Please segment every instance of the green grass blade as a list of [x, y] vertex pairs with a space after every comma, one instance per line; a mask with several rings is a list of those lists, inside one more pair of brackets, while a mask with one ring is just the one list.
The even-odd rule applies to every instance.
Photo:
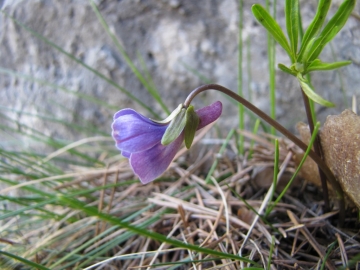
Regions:
[[[238, 3], [239, 22], [238, 27], [238, 81], [238, 95], [243, 96], [243, 70], [242, 66], [243, 62], [243, 41], [242, 37], [243, 21], [243, 0], [239, 0]], [[238, 107], [239, 127], [240, 131], [245, 129], [245, 108], [239, 102]], [[240, 133], [238, 144], [238, 149], [241, 156], [244, 152], [244, 136]]]
[[[269, 97], [270, 95], [270, 114], [271, 118], [276, 119], [276, 84], [275, 63], [275, 42], [274, 38], [268, 30], [267, 35], [267, 40], [268, 58], [269, 80], [269, 85], [270, 91]], [[274, 0], [273, 5], [273, 18], [275, 21], [276, 11], [276, 0]], [[266, 8], [267, 12], [270, 12], [270, 0], [266, 0]], [[275, 128], [271, 126], [270, 129], [270, 133], [275, 136], [276, 132]]]
[[150, 112], [150, 113], [156, 117], [158, 117], [158, 115], [154, 112], [152, 108], [147, 105], [140, 100], [124, 88], [120, 86], [112, 80], [108, 78], [103, 74], [99, 72], [95, 69], [91, 67], [79, 59], [75, 57], [70, 53], [67, 52], [63, 49], [54, 43], [52, 42], [42, 35], [31, 29], [13, 17], [9, 15], [2, 10], [1, 9], [2, 14], [9, 18], [16, 24], [40, 40], [44, 42], [52, 47], [61, 53], [82, 66], [86, 69], [90, 71], [94, 74], [108, 83], [125, 94], [134, 101]]
[[[320, 269], [321, 270], [325, 270], [326, 268], [326, 263], [335, 246], [338, 241], [336, 239], [334, 242], [330, 244], [330, 245], [327, 249], [327, 251], [322, 261], [322, 263]], [[350, 269], [349, 267], [348, 269]]]
[[274, 250], [275, 244], [275, 237], [276, 236], [272, 235], [272, 239], [270, 247], [269, 255], [268, 259], [267, 268], [265, 269], [270, 270], [271, 268], [271, 263], [272, 255]]
[[[254, 127], [252, 132], [255, 136], [257, 134], [260, 126], [261, 121], [258, 117], [255, 121]], [[250, 142], [249, 158], [251, 158], [253, 153], [254, 149], [255, 140], [252, 138]]]
[[[275, 141], [275, 146], [274, 161], [274, 165], [273, 182], [273, 187], [269, 201], [270, 202], [272, 201], [276, 188], [278, 179], [279, 167], [279, 143], [277, 139]], [[265, 218], [270, 214], [269, 207], [265, 213]]]
[[[82, 268], [84, 265], [88, 265], [92, 261], [96, 261], [96, 259], [113, 248], [119, 245], [135, 234], [132, 232], [125, 232], [112, 240], [102, 244], [102, 245], [88, 252], [84, 257], [80, 256], [65, 265], [61, 266], [65, 268], [71, 267], [78, 263], [85, 258], [89, 259], [85, 260], [77, 266]], [[63, 262], [67, 262], [72, 256], [76, 256], [78, 252], [85, 249], [92, 244], [104, 237], [109, 233], [118, 229], [117, 225], [109, 228], [109, 230], [102, 233], [86, 242], [82, 245], [73, 250], [50, 266], [53, 270], [55, 266], [59, 265]], [[142, 223], [136, 226], [144, 228], [153, 224], [159, 220], [159, 213], [146, 220]], [[137, 217], [152, 207], [152, 205], [143, 208], [124, 220], [126, 222], [130, 222], [133, 218]]]
[[233, 192], [235, 196], [241, 200], [250, 210], [251, 211], [255, 214], [266, 224], [273, 230], [279, 233], [280, 233], [278, 229], [271, 224], [266, 218], [265, 216], [259, 214], [255, 208], [253, 207], [242, 197], [232, 188], [228, 185], [226, 186]]
[[67, 93], [74, 95], [82, 99], [89, 101], [93, 103], [104, 107], [113, 110], [118, 110], [118, 106], [108, 104], [108, 102], [103, 101], [99, 99], [93, 97], [89, 95], [77, 92], [78, 91], [71, 90], [65, 87], [51, 83], [47, 81], [36, 78], [32, 76], [20, 73], [17, 72], [12, 70], [1, 67], [0, 68], [0, 73], [8, 74], [8, 75], [34, 82], [40, 85], [42, 85], [54, 88], [59, 89], [64, 92]]
[[104, 136], [109, 136], [108, 132], [99, 129], [95, 127], [91, 124], [79, 125], [65, 120], [61, 120], [55, 116], [51, 115], [51, 112], [44, 111], [42, 114], [38, 113], [30, 113], [26, 111], [17, 110], [11, 107], [4, 107], [0, 105], [0, 111], [3, 111], [10, 112], [40, 119], [46, 122], [55, 123], [57, 123], [70, 128], [75, 131], [87, 134], [90, 136], [92, 136], [96, 134], [100, 134]]
[[119, 51], [132, 71], [138, 79], [147, 90], [159, 104], [166, 113], [169, 114], [170, 112], [167, 107], [163, 102], [160, 95], [159, 94], [156, 89], [153, 88], [151, 83], [149, 83], [139, 70], [134, 64], [117, 38], [111, 30], [103, 17], [97, 7], [93, 0], [89, 0], [90, 4], [98, 19], [100, 23], [103, 27], [112, 40]]
[[300, 13], [300, 8], [298, 8], [298, 24], [299, 38], [300, 44], [302, 43], [304, 35], [302, 20], [301, 11]]
[[252, 82], [251, 62], [251, 40], [249, 36], [247, 39], [246, 46], [248, 47], [246, 48], [247, 60], [246, 62], [247, 66], [247, 74], [248, 78], [247, 83], [247, 89], [248, 99], [252, 104], [253, 97], [251, 84]]
[[351, 13], [355, 6], [356, 0], [345, 0], [340, 6], [338, 10], [335, 14], [326, 25], [321, 32], [319, 36], [315, 41], [309, 54], [308, 59], [303, 59], [306, 61], [312, 61], [316, 59], [319, 55], [323, 49], [326, 44], [332, 40], [343, 27], [351, 14]]
[[281, 28], [277, 22], [274, 19], [262, 6], [258, 4], [254, 4], [252, 7], [252, 12], [253, 14], [260, 24], [264, 26], [264, 27], [274, 38], [285, 50], [293, 62], [294, 62], [294, 55], [293, 55], [289, 44]]
[[8, 257], [21, 262], [25, 265], [34, 269], [46, 270], [50, 270], [50, 269], [34, 262], [28, 260], [19, 256], [15, 255], [5, 251], [0, 250], [0, 254], [4, 256]]
[[[219, 151], [219, 155], [222, 155], [226, 148], [232, 136], [234, 135], [235, 131], [234, 129], [231, 129], [226, 138], [224, 142]], [[206, 184], [208, 184], [210, 183], [210, 179], [213, 173], [216, 168], [218, 163], [218, 159], [215, 159], [205, 179]]]
[[293, 55], [297, 55], [297, 51], [299, 32], [299, 4], [298, 0], [286, 0], [285, 3], [285, 8], [286, 26], [291, 48]]
[[179, 63], [186, 69], [195, 75], [205, 84], [210, 84], [214, 82], [207, 77], [199, 72], [199, 70], [194, 68], [190, 67], [191, 66], [185, 63], [180, 60]]
[[314, 127], [314, 131], [311, 138], [308, 146], [306, 151], [305, 152], [303, 157], [294, 173], [288, 183], [272, 205], [269, 207], [268, 212], [270, 213], [277, 204], [282, 198], [290, 187], [295, 178], [299, 172], [305, 161], [308, 156], [309, 153], [315, 140], [320, 127], [320, 123], [318, 121]]
[[298, 56], [298, 62], [304, 62], [303, 56], [306, 49], [313, 38], [319, 33], [324, 22], [327, 14], [331, 5], [331, 0], [320, 0], [317, 9], [316, 13], [314, 18], [308, 27], [302, 39], [301, 47]]
[[164, 242], [178, 247], [195, 251], [215, 256], [220, 258], [224, 258], [247, 262], [255, 265], [259, 265], [257, 263], [249, 259], [235, 255], [227, 253], [220, 252], [215, 250], [200, 247], [200, 246], [188, 244], [165, 236], [158, 233], [152, 232], [129, 224], [129, 223], [122, 221], [118, 218], [111, 215], [105, 213], [99, 212], [97, 208], [92, 206], [89, 206], [82, 202], [73, 198], [63, 196], [59, 196], [58, 199], [60, 203], [74, 209], [80, 210], [89, 216], [98, 217], [99, 219], [126, 229], [140, 235], [154, 239], [160, 242]]
[[[166, 114], [170, 114], [170, 111], [163, 101], [160, 94], [159, 93], [151, 76], [149, 70], [146, 65], [145, 61], [142, 56], [138, 53], [138, 58], [142, 69], [145, 74], [144, 76], [145, 80], [147, 86], [145, 86], [146, 88], [158, 104], [159, 104]], [[140, 71], [139, 74], [141, 75]]]

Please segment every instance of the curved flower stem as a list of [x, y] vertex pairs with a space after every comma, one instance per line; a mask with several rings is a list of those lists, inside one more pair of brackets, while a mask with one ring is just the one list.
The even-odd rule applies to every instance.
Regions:
[[[245, 99], [234, 92], [220, 85], [214, 84], [207, 84], [199, 87], [193, 90], [188, 96], [183, 105], [185, 108], [189, 106], [192, 100], [200, 93], [207, 90], [216, 90], [221, 92], [229, 96], [243, 105], [257, 115], [284, 135], [293, 142], [305, 152], [308, 146], [284, 127], [261, 110]], [[331, 171], [325, 163], [315, 152], [311, 150], [309, 156], [316, 162], [318, 166], [325, 175], [334, 189], [336, 193], [337, 197], [339, 201], [340, 217], [340, 224], [344, 221], [345, 208], [344, 199], [344, 195], [342, 189]]]

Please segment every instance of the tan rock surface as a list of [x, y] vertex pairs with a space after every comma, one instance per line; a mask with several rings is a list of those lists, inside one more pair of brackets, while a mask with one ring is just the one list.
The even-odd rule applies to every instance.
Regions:
[[[346, 195], [360, 208], [360, 117], [350, 110], [345, 110], [339, 115], [332, 115], [328, 116], [320, 133], [321, 142], [326, 163], [337, 179]], [[304, 178], [318, 186], [321, 186], [321, 183], [315, 162], [308, 158], [302, 167], [301, 174]], [[303, 141], [308, 144], [310, 138], [309, 127], [303, 123], [298, 123], [297, 128]], [[302, 155], [296, 155], [296, 161], [300, 162]], [[332, 186], [328, 185], [330, 190]]]
[[345, 110], [339, 115], [328, 116], [321, 133], [321, 139], [326, 163], [332, 171], [340, 183], [344, 191], [360, 209], [360, 117], [351, 111], [349, 110]]

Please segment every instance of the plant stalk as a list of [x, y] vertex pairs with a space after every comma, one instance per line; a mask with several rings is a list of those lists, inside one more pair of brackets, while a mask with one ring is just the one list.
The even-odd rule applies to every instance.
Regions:
[[[234, 92], [220, 85], [214, 84], [208, 84], [199, 87], [193, 90], [188, 96], [185, 101], [183, 105], [186, 109], [190, 105], [191, 101], [200, 93], [207, 90], [216, 90], [221, 92], [229, 96], [250, 110], [276, 129], [293, 142], [300, 148], [305, 152], [307, 149], [307, 145], [289, 131], [275, 120], [268, 116], [268, 115], [248, 101]], [[320, 169], [325, 175], [336, 193], [339, 203], [340, 219], [340, 226], [343, 224], [345, 211], [344, 194], [338, 182], [333, 174], [321, 157], [312, 150], [309, 153], [309, 155], [317, 164]]]
[[[329, 204], [329, 197], [327, 184], [326, 180], [326, 176], [319, 166], [318, 165], [318, 169], [322, 187], [323, 191], [325, 210], [326, 212], [330, 209]], [[301, 90], [303, 99], [307, 117], [308, 122], [310, 131], [311, 136], [312, 135], [314, 131], [314, 125], [313, 118], [311, 112], [310, 104], [308, 96], [306, 95], [302, 89]], [[319, 134], [317, 134], [315, 140], [313, 144], [314, 152], [323, 160], [325, 159], [324, 158]]]

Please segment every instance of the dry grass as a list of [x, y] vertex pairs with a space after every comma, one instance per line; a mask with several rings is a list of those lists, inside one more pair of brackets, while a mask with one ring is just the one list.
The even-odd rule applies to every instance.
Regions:
[[[89, 205], [97, 206], [99, 210], [120, 218], [128, 217], [137, 212], [137, 216], [131, 219], [132, 225], [141, 224], [156, 216], [160, 217], [148, 225], [147, 229], [181, 241], [224, 252], [241, 255], [257, 262], [265, 268], [270, 264], [270, 269], [320, 269], [326, 257], [325, 269], [333, 269], [348, 265], [349, 260], [360, 253], [360, 237], [358, 233], [359, 226], [356, 213], [349, 210], [344, 228], [336, 228], [337, 216], [336, 205], [332, 212], [324, 213], [321, 191], [298, 178], [282, 200], [266, 218], [260, 218], [249, 206], [256, 210], [258, 214], [263, 215], [269, 204], [272, 183], [274, 148], [265, 136], [259, 136], [243, 133], [250, 140], [256, 141], [251, 158], [246, 153], [245, 158], [239, 158], [236, 154], [234, 143], [230, 142], [222, 156], [217, 154], [220, 141], [207, 139], [197, 143], [189, 153], [182, 149], [161, 180], [145, 185], [138, 182], [122, 187], [103, 189], [93, 193], [94, 201], [88, 201]], [[109, 246], [108, 250], [93, 260], [82, 265], [86, 257], [77, 263], [76, 267], [91, 269], [169, 269], [173, 267], [177, 269], [239, 269], [250, 266], [245, 263], [228, 259], [214, 259], [214, 257], [162, 243], [142, 236], [129, 234], [125, 229], [114, 229], [112, 225], [92, 217], [84, 217], [72, 223], [70, 218], [82, 216], [81, 212], [69, 209], [51, 207], [51, 211], [64, 217], [35, 229], [10, 236], [1, 240], [11, 246], [19, 246], [24, 249], [21, 255], [39, 263], [53, 264], [72, 253], [86, 255], [100, 247]], [[127, 160], [114, 160], [107, 160], [108, 168], [91, 171], [84, 171], [78, 167], [73, 169], [73, 180], [57, 186], [57, 191], [71, 187], [78, 188], [91, 188], [133, 179], [134, 175], [129, 167]], [[275, 197], [295, 170], [292, 158], [295, 146], [280, 138], [280, 165], [279, 182], [275, 192]], [[205, 180], [209, 169], [214, 159], [219, 162], [208, 184]], [[67, 268], [65, 260], [60, 262], [53, 269], [73, 269], [73, 267]], [[2, 228], [16, 224], [16, 219], [9, 220]], [[205, 129], [195, 140], [199, 141], [209, 129]], [[127, 234], [123, 241], [113, 242]], [[358, 268], [359, 264], [351, 267]]]

